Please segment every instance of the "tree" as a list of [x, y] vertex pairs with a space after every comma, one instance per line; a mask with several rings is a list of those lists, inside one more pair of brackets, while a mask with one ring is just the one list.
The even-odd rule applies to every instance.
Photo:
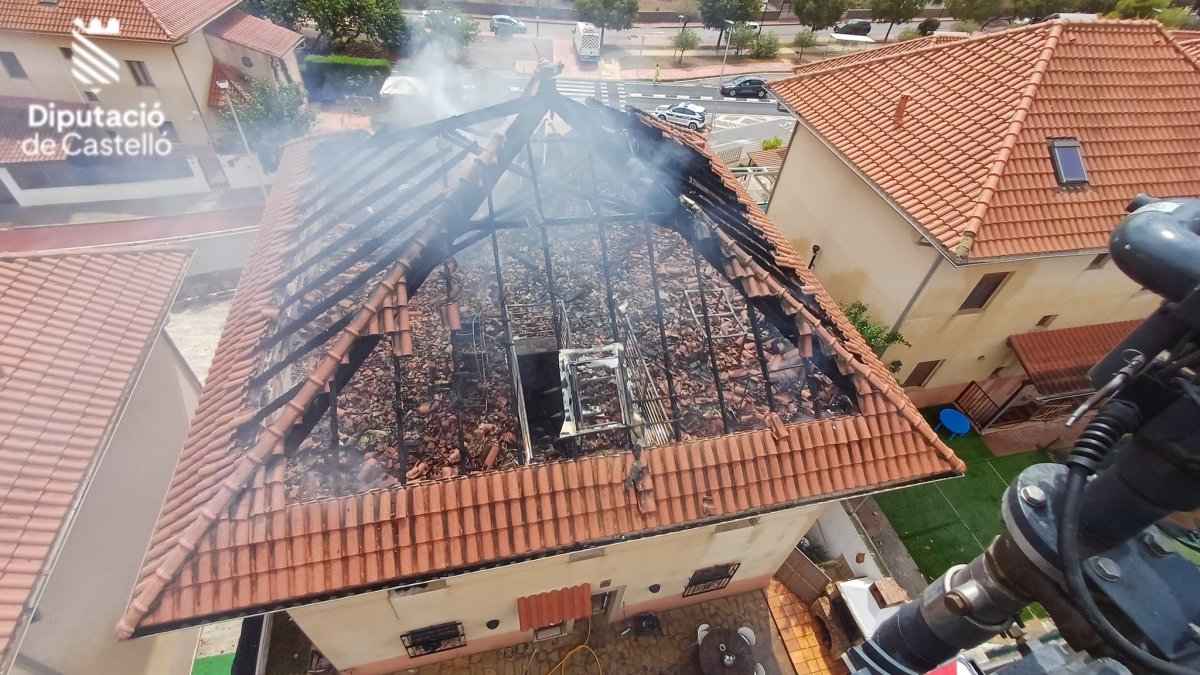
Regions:
[[[902, 344], [906, 346], [911, 346], [899, 332], [889, 329], [884, 325], [875, 321], [870, 314], [870, 308], [862, 302], [856, 301], [851, 303], [839, 305], [846, 318], [851, 322], [867, 344], [878, 355], [882, 355], [892, 344]], [[899, 368], [892, 368], [893, 373]]]
[[1119, 0], [1116, 5], [1115, 10], [1118, 17], [1124, 19], [1147, 18], [1156, 18], [1158, 14], [1167, 8], [1168, 4], [1167, 0]]
[[810, 28], [797, 33], [793, 40], [792, 46], [798, 50], [797, 58], [802, 58], [804, 49], [813, 46], [817, 44], [817, 39], [814, 33]]
[[398, 15], [399, 10], [394, 0], [303, 0], [304, 14], [316, 24], [320, 40], [335, 52], [342, 49], [362, 35], [377, 43], [384, 43], [382, 36], [386, 31], [389, 42], [398, 38], [402, 41], [406, 31], [403, 17]]
[[[243, 95], [227, 97], [237, 116], [251, 149], [258, 154], [264, 166], [271, 169], [277, 166], [284, 145], [290, 140], [309, 133], [317, 121], [317, 113], [305, 105], [305, 92], [299, 84], [277, 86], [267, 78], [252, 78], [247, 85], [238, 85]], [[237, 138], [237, 130], [230, 107], [226, 106], [222, 111], [222, 128], [227, 139]]]
[[631, 28], [638, 12], [638, 0], [576, 0], [575, 5], [580, 21], [590, 22], [601, 30], [600, 42], [603, 47], [605, 29], [611, 29], [616, 31], [625, 30]]
[[1080, 0], [1077, 11], [1085, 13], [1091, 13], [1104, 15], [1113, 12], [1116, 6], [1116, 0]]
[[783, 144], [782, 138], [778, 136], [774, 136], [763, 140], [760, 148], [765, 151], [781, 148]]
[[760, 0], [698, 0], [702, 22], [706, 28], [721, 30], [717, 44], [719, 48], [728, 26], [725, 21], [744, 22], [756, 18], [761, 10]]
[[744, 23], [737, 23], [733, 28], [729, 36], [730, 46], [734, 48], [737, 55], [741, 55], [742, 51], [751, 47], [755, 39], [755, 31]]
[[930, 17], [921, 21], [916, 30], [917, 30], [920, 36], [927, 36], [931, 35], [939, 29], [941, 25], [941, 21], [935, 18]]
[[978, 22], [971, 20], [957, 20], [952, 25], [953, 30], [956, 32], [972, 34], [980, 30], [980, 25]]
[[751, 56], [760, 59], [772, 59], [778, 56], [779, 48], [779, 39], [777, 35], [773, 33], [764, 33], [760, 35], [756, 35], [752, 42], [751, 49]]
[[389, 50], [398, 51], [410, 38], [409, 27], [398, 3], [387, 3], [383, 8], [377, 21], [374, 38], [383, 46]]
[[1056, 13], [1074, 11], [1077, 4], [1075, 0], [1013, 0], [1013, 12], [1015, 16], [1033, 19], [1040, 19]]
[[426, 39], [453, 47], [464, 48], [479, 38], [479, 25], [473, 18], [465, 15], [455, 7], [449, 6], [440, 6], [437, 10], [426, 15], [424, 26]]
[[793, 5], [793, 10], [801, 24], [807, 25], [814, 31], [825, 29], [831, 26], [841, 19], [847, 8], [848, 0], [796, 0]]
[[904, 23], [913, 19], [924, 7], [924, 0], [871, 0], [870, 8], [872, 20], [889, 21], [889, 27], [884, 39], [886, 42], [895, 23]]
[[997, 16], [1002, 12], [1003, 0], [946, 0], [945, 7], [946, 13], [958, 20], [969, 20], [981, 24]]
[[679, 53], [678, 61], [682, 63], [685, 51], [694, 50], [699, 46], [700, 42], [698, 34], [690, 29], [684, 28], [674, 37], [674, 47]]
[[302, 0], [244, 0], [241, 9], [248, 13], [265, 19], [273, 23], [294, 31], [299, 29], [300, 25], [306, 18], [306, 11]]
[[921, 38], [923, 37], [919, 30], [914, 28], [909, 28], [901, 31], [898, 35], [897, 42], [903, 42]]

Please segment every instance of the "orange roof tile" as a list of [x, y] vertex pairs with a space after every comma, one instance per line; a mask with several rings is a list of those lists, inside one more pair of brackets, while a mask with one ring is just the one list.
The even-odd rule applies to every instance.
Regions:
[[960, 41], [965, 37], [946, 35], [932, 35], [916, 39], [904, 41], [873, 48], [861, 49], [848, 53], [800, 65], [793, 68], [793, 73], [797, 75], [808, 74], [831, 68], [844, 66], [896, 55], [932, 46]]
[[777, 149], [755, 151], [747, 153], [750, 166], [761, 167], [772, 167], [777, 168], [781, 166], [787, 153], [787, 147], [775, 148]]
[[205, 27], [205, 33], [277, 58], [284, 58], [293, 51], [303, 39], [302, 35], [266, 20], [235, 10], [230, 10]]
[[231, 95], [243, 101], [249, 100], [245, 85], [247, 78], [241, 71], [220, 62], [214, 59], [209, 89], [208, 104], [209, 108], [218, 109], [224, 107], [227, 103], [225, 91], [218, 86], [218, 82], [224, 81], [231, 84]]
[[591, 585], [586, 583], [575, 586], [518, 598], [517, 603], [521, 631], [528, 631], [549, 626], [566, 621], [585, 618], [591, 615]]
[[[328, 211], [353, 200], [313, 201], [316, 185], [327, 185], [328, 149], [349, 144], [349, 136], [295, 142], [286, 149], [255, 245], [243, 275], [137, 587], [117, 633], [127, 637], [262, 608], [491, 564], [509, 562], [791, 505], [803, 504], [963, 471], [965, 465], [946, 448], [781, 235], [701, 137], [642, 115], [591, 112], [614, 117], [664, 156], [677, 155], [711, 172], [710, 194], [719, 195], [742, 229], [717, 232], [717, 244], [747, 293], [775, 301], [797, 330], [839, 368], [857, 394], [857, 414], [786, 425], [774, 414], [759, 430], [650, 447], [641, 456], [652, 475], [640, 491], [622, 485], [633, 461], [631, 454], [598, 454], [375, 489], [309, 501], [291, 501], [286, 494], [287, 451], [283, 443], [310, 404], [317, 402], [360, 336], [384, 336], [400, 358], [413, 353], [409, 303], [422, 291], [420, 267], [430, 242], [447, 231], [441, 222], [460, 222], [463, 197], [477, 197], [494, 175], [503, 133], [468, 163], [438, 206], [402, 242], [365, 289], [365, 300], [346, 301], [347, 312], [330, 340], [307, 360], [295, 387], [261, 423], [255, 421], [263, 400], [249, 384], [279, 353], [260, 346], [288, 317], [278, 311], [293, 249], [322, 222]], [[562, 114], [586, 108], [555, 95], [540, 96]], [[507, 133], [522, 123], [526, 135], [534, 128], [518, 116]], [[384, 154], [392, 146], [363, 146]]]
[[[771, 88], [810, 127], [887, 194], [939, 243], [962, 260], [1102, 249], [1130, 197], [1140, 192], [1171, 195], [1200, 193], [1200, 89], [1200, 66], [1154, 21], [1051, 22], [810, 72], [771, 84]], [[1079, 139], [1090, 183], [1084, 189], [1062, 189], [1057, 183], [1046, 141], [1056, 136]]]
[[34, 103], [43, 105], [52, 103], [59, 108], [81, 110], [87, 108], [86, 104], [70, 101], [51, 101], [18, 97], [0, 96], [0, 165], [30, 162], [62, 160], [66, 158], [66, 149], [56, 145], [54, 154], [48, 156], [38, 154], [32, 155], [26, 154], [22, 147], [22, 143], [42, 130], [41, 137], [47, 137], [43, 130], [29, 127], [29, 106]]
[[190, 253], [166, 249], [127, 249], [93, 253], [40, 253], [0, 257], [0, 581], [0, 651], [5, 650], [30, 617], [30, 594], [52, 560], [47, 558], [67, 524], [80, 487], [108, 441], [182, 279]]
[[55, 4], [25, 0], [0, 0], [0, 30], [62, 34], [71, 34], [73, 19], [80, 18], [118, 19], [120, 26], [120, 39], [173, 42], [189, 34], [226, 10], [237, 4], [237, 0], [61, 0]]
[[1008, 342], [1040, 394], [1045, 397], [1088, 392], [1094, 389], [1087, 377], [1088, 370], [1112, 350], [1141, 322], [1134, 320], [1027, 333], [1009, 336]]

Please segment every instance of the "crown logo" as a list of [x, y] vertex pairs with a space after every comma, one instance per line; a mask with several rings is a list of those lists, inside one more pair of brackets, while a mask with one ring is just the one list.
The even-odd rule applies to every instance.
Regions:
[[75, 18], [73, 22], [77, 29], [85, 34], [99, 36], [117, 36], [120, 32], [120, 25], [118, 18], [109, 18], [106, 23], [102, 24], [100, 18], [92, 18], [87, 22], [86, 26], [81, 18]]

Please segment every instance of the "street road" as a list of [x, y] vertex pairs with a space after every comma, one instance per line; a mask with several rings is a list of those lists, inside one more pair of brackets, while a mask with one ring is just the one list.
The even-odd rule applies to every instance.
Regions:
[[[714, 114], [761, 115], [787, 116], [777, 109], [775, 99], [769, 95], [766, 99], [721, 97], [715, 79], [655, 84], [643, 81], [575, 80], [561, 77], [556, 79], [557, 89], [567, 97], [583, 102], [592, 97], [607, 105], [621, 109], [628, 105], [643, 109], [653, 109], [660, 105], [687, 100], [698, 103]], [[515, 96], [525, 89], [530, 78], [519, 76], [506, 76], [505, 81], [509, 83], [509, 89]]]

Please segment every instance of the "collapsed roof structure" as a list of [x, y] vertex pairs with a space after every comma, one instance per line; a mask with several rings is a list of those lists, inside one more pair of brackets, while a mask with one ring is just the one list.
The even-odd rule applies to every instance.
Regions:
[[964, 470], [784, 240], [700, 137], [637, 112], [580, 104], [556, 93], [552, 73], [542, 70], [523, 97], [420, 127], [308, 138], [288, 146], [137, 587], [118, 632], [125, 637], [410, 582], [949, 475]]

